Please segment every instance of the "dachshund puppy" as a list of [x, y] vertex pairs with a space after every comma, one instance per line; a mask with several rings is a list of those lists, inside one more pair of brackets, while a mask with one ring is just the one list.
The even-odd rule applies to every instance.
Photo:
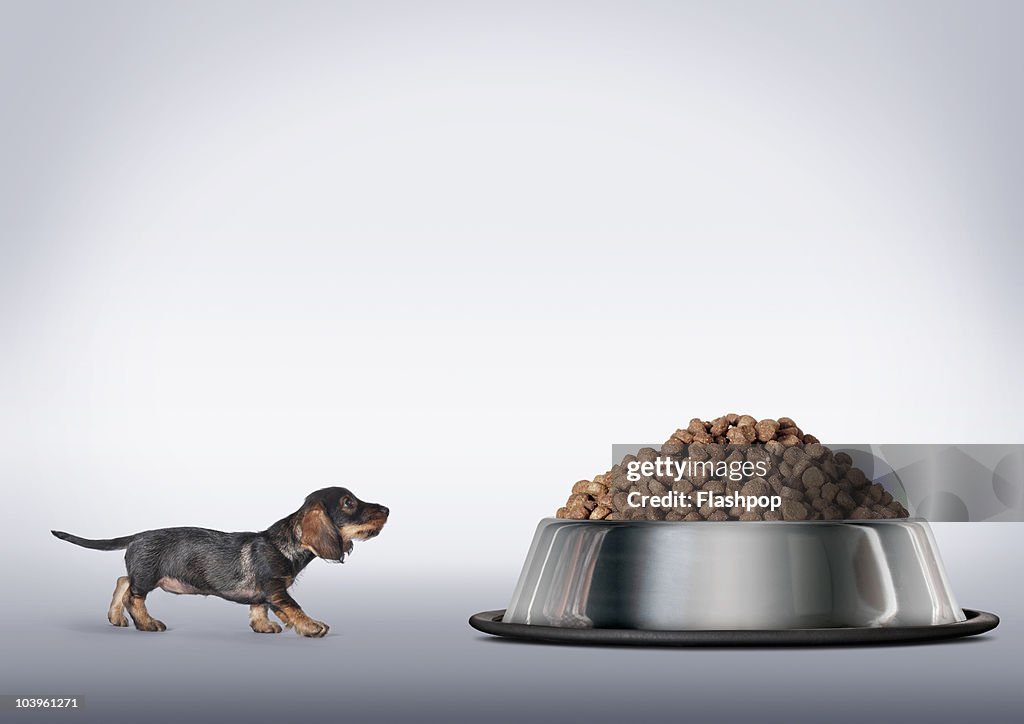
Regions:
[[150, 616], [145, 604], [147, 594], [157, 588], [176, 594], [212, 595], [250, 606], [250, 626], [256, 633], [280, 633], [282, 627], [268, 618], [268, 609], [304, 637], [325, 637], [330, 627], [309, 617], [286, 591], [298, 575], [315, 557], [342, 563], [356, 541], [376, 537], [389, 517], [388, 507], [359, 500], [346, 488], [329, 487], [310, 494], [300, 509], [261, 532], [229, 533], [194, 527], [164, 528], [113, 539], [89, 540], [59, 531], [50, 531], [58, 538], [86, 548], [101, 550], [125, 550], [127, 575], [118, 578], [107, 618], [113, 626], [127, 627], [126, 608], [137, 629], [144, 631], [165, 631], [166, 625]]

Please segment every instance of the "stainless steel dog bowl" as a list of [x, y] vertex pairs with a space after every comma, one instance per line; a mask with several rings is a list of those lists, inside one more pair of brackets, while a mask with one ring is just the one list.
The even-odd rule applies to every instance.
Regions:
[[[539, 524], [509, 607], [491, 618], [491, 623], [522, 629], [673, 631], [771, 631], [934, 628], [950, 631], [977, 619], [977, 614], [965, 615], [951, 590], [928, 523], [922, 521], [748, 522], [587, 521], [546, 519]], [[484, 619], [470, 624], [489, 633]]]

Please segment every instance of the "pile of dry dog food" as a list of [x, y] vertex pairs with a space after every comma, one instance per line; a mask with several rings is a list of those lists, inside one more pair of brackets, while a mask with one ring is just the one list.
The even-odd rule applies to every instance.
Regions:
[[728, 414], [711, 421], [692, 420], [687, 428], [676, 431], [658, 451], [648, 447], [626, 456], [607, 473], [576, 483], [567, 502], [556, 514], [559, 518], [582, 519], [695, 521], [700, 520], [819, 520], [907, 518], [906, 508], [878, 483], [872, 483], [845, 452], [834, 453], [786, 417], [758, 420], [748, 415]]

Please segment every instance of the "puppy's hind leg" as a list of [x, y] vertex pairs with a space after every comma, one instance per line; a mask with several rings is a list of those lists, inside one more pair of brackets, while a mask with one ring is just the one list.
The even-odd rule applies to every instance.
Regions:
[[252, 604], [250, 607], [249, 624], [253, 631], [257, 633], [281, 633], [282, 627], [278, 624], [270, 620], [268, 616], [268, 608], [266, 604]]
[[113, 625], [119, 627], [127, 627], [129, 623], [125, 613], [124, 605], [125, 595], [129, 587], [129, 580], [128, 576], [121, 576], [117, 580], [111, 603], [107, 613], [108, 621]]
[[143, 592], [130, 585], [124, 595], [124, 604], [137, 629], [143, 631], [166, 631], [165, 623], [151, 617], [145, 605], [145, 599], [148, 591]]

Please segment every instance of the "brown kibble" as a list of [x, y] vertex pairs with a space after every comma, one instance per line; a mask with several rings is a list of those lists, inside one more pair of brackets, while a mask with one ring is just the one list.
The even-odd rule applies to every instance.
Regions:
[[729, 442], [735, 444], [745, 444], [747, 441], [747, 436], [739, 427], [732, 427], [726, 433], [726, 437]]
[[764, 448], [770, 455], [777, 458], [781, 458], [786, 449], [778, 439], [774, 439], [765, 443]]
[[639, 462], [653, 462], [657, 459], [658, 455], [657, 451], [650, 447], [644, 447], [637, 451], [636, 457]]
[[741, 489], [740, 494], [744, 496], [770, 496], [773, 492], [770, 486], [763, 478], [756, 477], [749, 480]]
[[888, 509], [893, 511], [897, 513], [897, 517], [905, 518], [909, 516], [908, 512], [901, 502], [894, 500], [887, 506]]
[[724, 482], [716, 480], [711, 480], [704, 484], [703, 490], [720, 495], [726, 493], [726, 487]]
[[801, 501], [805, 498], [802, 492], [794, 488], [783, 486], [780, 492], [781, 497], [785, 500], [792, 500]]
[[767, 442], [774, 439], [775, 435], [779, 428], [778, 422], [771, 419], [766, 419], [758, 422], [754, 425], [757, 437], [760, 442]]
[[770, 453], [764, 445], [752, 445], [747, 448], [746, 453], [746, 460], [752, 462], [765, 462], [769, 468], [772, 463], [772, 457]]
[[566, 517], [572, 519], [586, 519], [589, 515], [589, 511], [581, 505], [574, 505], [572, 506], [568, 506], [567, 510]]
[[696, 461], [703, 461], [708, 459], [708, 454], [705, 443], [701, 443], [695, 442], [689, 446], [688, 453], [690, 459]]
[[723, 460], [725, 457], [725, 448], [723, 445], [716, 443], [711, 443], [704, 446], [708, 456], [708, 458], [715, 461]]
[[693, 437], [695, 442], [704, 443], [704, 444], [713, 442], [713, 437], [709, 433], [705, 432], [698, 432], [700, 433], [695, 433]]
[[671, 456], [681, 456], [685, 450], [685, 445], [674, 438], [671, 438], [662, 445], [660, 453], [662, 457]]
[[688, 445], [693, 442], [693, 437], [692, 433], [688, 430], [684, 430], [680, 429], [675, 432], [672, 437], [685, 445]]
[[[791, 473], [792, 479], [796, 480], [802, 478], [802, 476], [807, 469], [811, 467], [811, 460], [804, 458], [793, 465]], [[790, 448], [794, 450], [798, 448]]]
[[852, 510], [857, 506], [855, 502], [848, 492], [842, 489], [837, 495], [834, 502], [841, 508], [845, 510]]
[[781, 508], [782, 516], [784, 520], [805, 520], [808, 515], [807, 509], [802, 503], [795, 500], [788, 500], [784, 499]]
[[723, 416], [713, 420], [709, 429], [709, 433], [715, 437], [724, 435], [729, 426], [729, 422], [727, 418]]
[[805, 487], [811, 488], [812, 487], [816, 488], [824, 485], [825, 481], [824, 475], [820, 469], [812, 466], [809, 466], [802, 474], [801, 479]]
[[574, 494], [581, 494], [586, 492], [585, 487], [590, 485], [591, 481], [587, 480], [581, 480], [573, 485], [572, 492]]
[[625, 473], [617, 474], [612, 480], [612, 488], [618, 490], [628, 490], [631, 488], [632, 484]]
[[825, 447], [818, 442], [808, 443], [805, 442], [804, 452], [810, 459], [819, 460], [824, 457], [827, 451]]
[[807, 457], [803, 449], [799, 447], [788, 447], [783, 454], [783, 460], [791, 466], [796, 464], [796, 463], [806, 459]]
[[694, 489], [693, 483], [684, 478], [673, 483], [672, 488], [673, 491], [681, 494], [690, 494]]
[[[694, 417], [686, 429], [679, 429], [657, 449], [648, 446], [626, 456], [605, 473], [574, 483], [567, 503], [556, 512], [557, 518], [604, 520], [819, 520], [907, 518], [907, 511], [881, 484], [875, 483], [853, 465], [852, 457], [845, 452], [834, 453], [811, 434], [804, 434], [791, 418], [755, 420], [752, 416], [730, 413], [707, 422]], [[783, 498], [783, 508], [774, 511], [737, 505], [720, 509], [706, 504], [699, 512], [681, 504], [672, 509], [650, 505], [635, 509], [628, 504], [629, 494], [664, 496], [670, 491], [692, 497], [700, 489], [708, 492], [758, 498], [777, 494]], [[626, 474], [631, 461], [654, 462], [658, 457], [684, 463], [711, 462], [728, 470], [692, 467], [677, 481], [675, 471], [630, 481]], [[731, 479], [745, 465], [739, 480]]]

